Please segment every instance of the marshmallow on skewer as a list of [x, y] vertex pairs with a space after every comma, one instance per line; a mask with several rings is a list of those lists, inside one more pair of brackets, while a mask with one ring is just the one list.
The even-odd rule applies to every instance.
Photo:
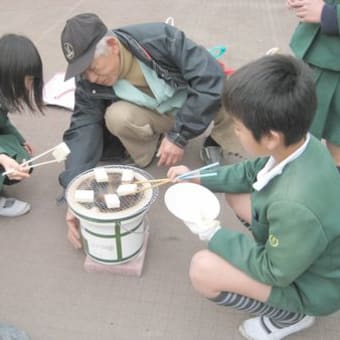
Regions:
[[132, 195], [136, 193], [137, 191], [137, 184], [121, 184], [117, 189], [117, 194], [120, 196]]
[[80, 203], [93, 203], [94, 201], [94, 191], [92, 190], [76, 190], [75, 193], [75, 200]]
[[105, 169], [106, 168], [100, 167], [94, 169], [94, 174], [96, 181], [96, 182], [100, 183], [104, 182], [108, 182], [109, 178], [107, 173]]
[[69, 148], [66, 143], [63, 142], [56, 146], [52, 152], [53, 157], [54, 157], [57, 162], [61, 162], [65, 160], [70, 152], [71, 152]]
[[104, 197], [107, 208], [111, 209], [115, 208], [119, 208], [120, 206], [120, 201], [118, 195], [114, 194], [106, 194]]

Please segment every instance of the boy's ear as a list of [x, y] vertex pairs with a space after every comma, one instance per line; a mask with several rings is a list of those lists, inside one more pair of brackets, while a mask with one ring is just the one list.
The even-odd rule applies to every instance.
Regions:
[[264, 144], [269, 151], [273, 151], [274, 150], [279, 146], [284, 144], [283, 136], [282, 133], [272, 130], [270, 130], [266, 135], [261, 138], [263, 138], [262, 140]]

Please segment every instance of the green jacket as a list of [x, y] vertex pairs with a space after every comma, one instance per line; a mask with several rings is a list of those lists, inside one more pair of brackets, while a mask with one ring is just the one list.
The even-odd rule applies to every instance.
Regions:
[[306, 149], [298, 158], [287, 164], [281, 175], [274, 177], [261, 191], [255, 191], [251, 185], [256, 181], [256, 176], [268, 159], [258, 159], [220, 168], [216, 177], [202, 178], [202, 184], [215, 192], [251, 192], [252, 218], [250, 229], [253, 238], [243, 233], [223, 228], [217, 232], [209, 242], [208, 248], [256, 280], [272, 286], [272, 291], [267, 304], [291, 311], [315, 315], [328, 314], [340, 309], [340, 221], [339, 217], [340, 205], [340, 177], [329, 154], [323, 145], [312, 136]]
[[[290, 46], [295, 55], [299, 58], [304, 60], [310, 64], [323, 68], [335, 71], [340, 71], [340, 31], [338, 35], [328, 35], [321, 32], [320, 24], [306, 23], [299, 23], [291, 39]], [[326, 3], [332, 5], [336, 5], [338, 29], [340, 26], [340, 0], [327, 0]]]
[[[4, 106], [0, 103], [0, 154], [5, 154], [14, 159], [18, 161], [22, 161], [24, 159], [29, 159], [30, 156], [22, 145], [25, 141], [23, 137], [15, 127], [16, 126], [12, 125], [8, 117], [8, 113]], [[5, 176], [2, 175], [3, 168], [0, 163], [0, 192], [5, 181]], [[11, 184], [12, 182], [7, 179], [5, 184]], [[17, 181], [13, 181], [14, 184]]]
[[[4, 138], [6, 136], [14, 136], [18, 141], [18, 142], [22, 144], [25, 140], [23, 137], [15, 127], [10, 121], [8, 117], [8, 113], [5, 109], [1, 103], [0, 104], [0, 136]], [[8, 153], [7, 147], [5, 147], [4, 143], [0, 143], [0, 154], [3, 153], [9, 154]]]

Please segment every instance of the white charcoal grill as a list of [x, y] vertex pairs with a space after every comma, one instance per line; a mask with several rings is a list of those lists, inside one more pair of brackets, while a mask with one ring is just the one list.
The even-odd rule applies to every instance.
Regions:
[[[142, 183], [136, 184], [137, 188], [137, 192], [123, 196], [119, 196], [120, 206], [116, 208], [108, 208], [105, 199], [105, 195], [117, 194], [118, 187], [123, 184], [127, 184], [127, 182], [122, 182], [122, 177], [125, 171], [133, 171], [133, 177], [129, 183], [143, 182], [154, 178], [144, 170], [130, 166], [115, 165], [101, 167], [105, 170], [107, 177], [107, 181], [96, 181], [95, 169], [88, 170], [82, 173], [72, 180], [68, 186], [66, 192], [66, 199], [69, 207], [74, 214], [79, 218], [81, 234], [85, 252], [94, 260], [101, 263], [110, 264], [115, 264], [125, 262], [130, 260], [137, 255], [142, 248], [145, 238], [146, 225], [145, 218], [147, 211], [158, 195], [158, 188], [148, 188], [149, 184]], [[91, 192], [91, 198], [89, 202], [83, 202], [76, 199], [79, 191]]]

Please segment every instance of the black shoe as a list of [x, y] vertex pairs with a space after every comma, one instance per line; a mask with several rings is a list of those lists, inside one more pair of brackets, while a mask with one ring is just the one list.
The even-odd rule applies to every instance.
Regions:
[[217, 162], [222, 165], [223, 163], [223, 151], [221, 147], [219, 146], [208, 146], [204, 147], [204, 145], [200, 151], [200, 157], [203, 163], [206, 165], [212, 164]]
[[222, 165], [223, 161], [223, 150], [221, 146], [210, 136], [208, 136], [205, 140], [202, 148], [200, 151], [200, 157], [203, 163], [206, 165], [212, 164], [217, 162]]
[[207, 147], [211, 146], [220, 147], [220, 145], [210, 136], [208, 136], [205, 140], [203, 144], [203, 147]]

